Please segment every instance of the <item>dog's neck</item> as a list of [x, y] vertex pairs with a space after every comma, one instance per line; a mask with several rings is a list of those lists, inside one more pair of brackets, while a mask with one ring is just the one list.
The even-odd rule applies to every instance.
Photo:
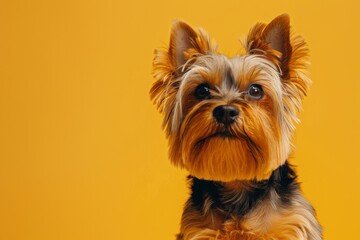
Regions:
[[274, 170], [271, 176], [268, 180], [256, 181], [244, 181], [240, 180], [229, 182], [224, 182], [204, 180], [191, 176], [189, 176], [192, 191], [190, 199], [194, 207], [203, 212], [207, 210], [214, 209], [221, 211], [228, 216], [232, 215], [243, 216], [256, 206], [260, 201], [269, 200], [276, 204], [287, 204], [289, 201], [292, 193], [298, 188], [298, 184], [296, 180], [296, 175], [291, 165], [286, 162], [285, 164]]

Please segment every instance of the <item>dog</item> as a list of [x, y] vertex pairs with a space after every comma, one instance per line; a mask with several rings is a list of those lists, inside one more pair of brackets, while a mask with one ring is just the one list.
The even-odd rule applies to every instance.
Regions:
[[298, 121], [297, 114], [311, 82], [308, 71], [308, 48], [303, 38], [291, 32], [289, 15], [283, 14], [272, 20], [269, 24], [257, 23], [251, 29], [243, 45], [243, 52], [233, 57], [226, 56], [218, 52], [216, 44], [202, 28], [195, 30], [183, 21], [174, 21], [172, 26], [169, 47], [164, 50], [156, 50], [153, 62], [153, 73], [155, 81], [150, 91], [150, 97], [164, 117], [163, 125], [169, 144], [169, 158], [174, 165], [187, 170], [190, 174], [188, 178], [191, 194], [184, 208], [178, 240], [218, 239], [227, 240], [322, 240], [322, 229], [317, 220], [314, 208], [302, 195], [294, 168], [288, 161], [292, 148], [292, 138], [295, 126]]

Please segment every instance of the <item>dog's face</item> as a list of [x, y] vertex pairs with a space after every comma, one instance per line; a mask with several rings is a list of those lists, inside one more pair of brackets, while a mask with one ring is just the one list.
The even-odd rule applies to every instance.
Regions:
[[157, 80], [151, 90], [151, 96], [164, 116], [164, 125], [169, 141], [169, 153], [171, 161], [176, 165], [185, 168], [193, 175], [199, 178], [223, 181], [255, 179], [259, 180], [268, 178], [273, 170], [285, 162], [291, 150], [291, 139], [297, 111], [300, 107], [302, 98], [306, 93], [310, 81], [306, 74], [306, 65], [307, 49], [300, 36], [290, 38], [289, 19], [285, 14], [275, 19], [269, 24], [257, 24], [251, 30], [245, 45], [247, 53], [230, 58], [217, 52], [215, 44], [210, 41], [208, 35], [201, 29], [197, 32], [183, 22], [174, 22], [168, 51], [157, 51], [154, 61], [154, 75]]

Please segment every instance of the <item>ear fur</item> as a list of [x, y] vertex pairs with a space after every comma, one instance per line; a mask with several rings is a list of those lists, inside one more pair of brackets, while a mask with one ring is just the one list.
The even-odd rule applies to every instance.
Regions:
[[282, 77], [285, 78], [288, 76], [288, 70], [289, 72], [288, 66], [290, 58], [291, 58], [292, 48], [290, 44], [290, 21], [288, 15], [284, 14], [279, 16], [273, 20], [270, 24], [268, 24], [264, 30], [263, 35], [265, 41], [270, 44], [271, 48], [276, 50], [281, 53], [280, 63], [280, 67], [282, 71]]
[[278, 65], [281, 71], [281, 76], [284, 80], [288, 77], [289, 69], [289, 63], [291, 56], [292, 52], [292, 48], [290, 42], [290, 24], [289, 15], [284, 14], [277, 17], [273, 20], [267, 25], [260, 23], [254, 26], [250, 33], [248, 37], [248, 49], [250, 53], [255, 52], [260, 50], [265, 51], [267, 56], [274, 62]]
[[164, 113], [165, 115], [163, 126], [167, 131], [170, 135], [170, 125], [168, 124], [171, 120], [174, 106], [176, 93], [183, 74], [199, 56], [215, 52], [217, 47], [215, 43], [211, 43], [208, 34], [203, 30], [199, 28], [197, 32], [184, 22], [178, 20], [173, 22], [171, 30], [170, 41], [169, 46], [167, 50], [156, 50], [153, 62], [153, 74], [156, 80], [150, 91], [150, 97], [158, 107], [159, 111]]
[[173, 64], [177, 68], [179, 68], [185, 64], [188, 60], [185, 54], [187, 51], [191, 49], [196, 52], [200, 54], [202, 52], [200, 47], [196, 44], [197, 34], [190, 26], [185, 23], [181, 21], [174, 22], [171, 31], [169, 51], [169, 55]]

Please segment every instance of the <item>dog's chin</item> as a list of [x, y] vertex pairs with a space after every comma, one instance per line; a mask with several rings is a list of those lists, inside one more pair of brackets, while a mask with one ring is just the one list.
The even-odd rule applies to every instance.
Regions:
[[245, 139], [237, 137], [227, 132], [219, 132], [201, 139], [194, 144], [188, 155], [188, 158], [185, 165], [188, 171], [194, 176], [203, 179], [221, 181], [246, 180], [257, 178], [256, 176], [258, 167], [258, 163], [250, 151], [247, 143]]

